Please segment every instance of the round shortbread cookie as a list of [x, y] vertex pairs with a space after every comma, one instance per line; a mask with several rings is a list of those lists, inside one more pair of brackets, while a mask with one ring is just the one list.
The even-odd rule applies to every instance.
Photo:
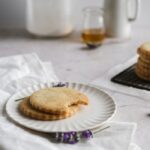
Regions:
[[138, 63], [137, 61], [138, 65], [147, 70], [150, 70], [150, 64], [144, 62], [142, 59], [138, 58]]
[[147, 76], [140, 71], [139, 69], [135, 69], [135, 72], [138, 77], [144, 80], [149, 81], [150, 81], [150, 76]]
[[86, 105], [88, 104], [88, 100], [87, 96], [86, 96], [78, 91], [77, 91], [73, 89], [60, 87], [55, 87], [57, 88], [50, 88], [42, 89], [33, 93], [30, 97], [30, 103], [32, 106], [34, 108], [43, 112], [54, 114], [64, 114], [69, 113], [69, 107], [72, 105], [81, 104]]
[[137, 58], [145, 64], [149, 66], [150, 66], [150, 59], [146, 59], [146, 58], [139, 56], [141, 57]]
[[64, 119], [72, 116], [79, 110], [79, 107], [76, 105], [70, 107], [69, 109], [69, 113], [61, 115], [57, 115], [44, 113], [37, 110], [33, 108], [32, 107], [29, 102], [29, 98], [25, 98], [19, 105], [19, 109], [22, 114], [30, 118], [32, 118], [38, 120], [48, 121]]
[[150, 59], [150, 42], [147, 42], [143, 44], [138, 48], [138, 54], [149, 59]]
[[136, 66], [136, 70], [138, 70], [143, 74], [146, 76], [150, 76], [150, 69], [145, 68], [139, 63], [137, 63]]
[[150, 74], [149, 73], [145, 73], [142, 68], [142, 71], [138, 64], [136, 64], [135, 71], [136, 75], [140, 78], [147, 81], [150, 81]]

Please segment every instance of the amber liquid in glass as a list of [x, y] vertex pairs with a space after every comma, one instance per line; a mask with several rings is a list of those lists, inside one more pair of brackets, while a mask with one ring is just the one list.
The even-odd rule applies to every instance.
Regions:
[[87, 47], [94, 48], [98, 46], [101, 45], [106, 36], [104, 30], [100, 29], [87, 29], [82, 32], [82, 36], [83, 42], [84, 42], [89, 46]]

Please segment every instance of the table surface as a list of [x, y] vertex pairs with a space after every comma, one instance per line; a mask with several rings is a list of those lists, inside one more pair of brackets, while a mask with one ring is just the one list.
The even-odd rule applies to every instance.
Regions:
[[[106, 39], [103, 45], [97, 49], [91, 50], [87, 49], [80, 39], [80, 32], [76, 31], [71, 35], [63, 38], [45, 39], [34, 38], [23, 31], [0, 31], [0, 57], [19, 54], [29, 53], [34, 52], [38, 54], [40, 58], [44, 61], [50, 61], [53, 63], [54, 69], [56, 73], [60, 80], [74, 81], [81, 82], [91, 82], [98, 78], [110, 69], [116, 65], [124, 62], [136, 55], [136, 50], [139, 45], [146, 41], [150, 41], [150, 29], [147, 25], [142, 27], [136, 27], [130, 39]], [[112, 93], [116, 100], [118, 108], [118, 112], [115, 117], [114, 120], [134, 122], [138, 123], [137, 131], [135, 136], [137, 145], [141, 146], [142, 150], [149, 150], [150, 142], [150, 117], [146, 114], [150, 113], [150, 101], [145, 101], [142, 99], [117, 93]]]

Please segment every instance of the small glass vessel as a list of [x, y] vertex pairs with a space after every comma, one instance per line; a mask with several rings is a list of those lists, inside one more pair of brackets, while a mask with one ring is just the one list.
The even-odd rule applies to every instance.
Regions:
[[84, 14], [84, 18], [82, 34], [82, 38], [84, 43], [90, 48], [95, 48], [101, 45], [105, 38], [106, 37], [105, 32], [104, 23], [103, 14], [103, 10], [101, 8], [95, 7], [88, 7], [83, 10]]

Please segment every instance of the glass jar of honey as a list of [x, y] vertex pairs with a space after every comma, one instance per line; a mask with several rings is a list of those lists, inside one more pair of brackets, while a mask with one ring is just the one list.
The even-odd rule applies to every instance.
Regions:
[[82, 31], [82, 39], [85, 44], [90, 48], [96, 48], [96, 47], [101, 45], [105, 38], [106, 37], [105, 32], [104, 23], [103, 14], [103, 10], [101, 8], [95, 7], [88, 7], [83, 10], [84, 14], [83, 28]]

